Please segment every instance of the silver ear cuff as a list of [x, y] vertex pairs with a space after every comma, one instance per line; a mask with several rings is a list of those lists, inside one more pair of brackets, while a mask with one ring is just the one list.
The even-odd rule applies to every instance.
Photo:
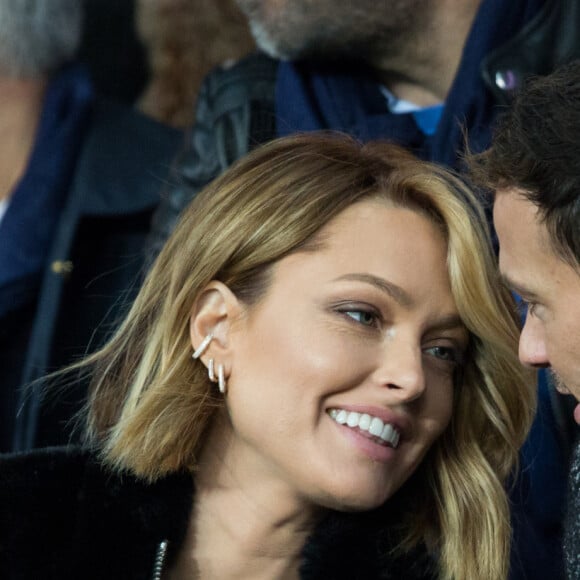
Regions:
[[198, 347], [193, 353], [192, 356], [193, 359], [198, 359], [205, 351], [211, 342], [213, 338], [213, 333], [208, 333], [210, 334], [207, 334]]

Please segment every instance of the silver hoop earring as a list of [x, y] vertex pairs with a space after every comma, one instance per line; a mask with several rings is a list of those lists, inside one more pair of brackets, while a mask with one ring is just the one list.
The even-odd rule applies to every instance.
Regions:
[[211, 342], [213, 338], [213, 333], [208, 333], [202, 341], [196, 350], [193, 352], [192, 357], [194, 359], [198, 359], [204, 352], [207, 348]]
[[226, 394], [227, 386], [225, 377], [224, 368], [222, 364], [218, 364], [218, 386], [220, 393], [224, 395]]
[[210, 381], [212, 382], [216, 382], [216, 378], [214, 370], [214, 360], [213, 358], [208, 360], [208, 376]]

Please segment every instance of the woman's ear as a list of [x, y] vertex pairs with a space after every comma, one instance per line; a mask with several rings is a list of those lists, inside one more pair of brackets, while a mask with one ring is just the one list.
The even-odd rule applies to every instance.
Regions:
[[[205, 338], [211, 334], [212, 340], [200, 355], [200, 358], [214, 358], [226, 365], [228, 357], [229, 359], [230, 335], [233, 326], [239, 318], [242, 312], [242, 306], [238, 299], [226, 285], [218, 281], [211, 281], [198, 296], [193, 306], [190, 318], [190, 338], [193, 351], [199, 348]], [[212, 356], [208, 356], [210, 351]]]

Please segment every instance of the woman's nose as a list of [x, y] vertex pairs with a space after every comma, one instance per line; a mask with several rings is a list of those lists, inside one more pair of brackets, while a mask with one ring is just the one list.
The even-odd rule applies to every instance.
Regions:
[[405, 340], [388, 342], [383, 357], [383, 362], [377, 372], [378, 379], [380, 384], [390, 389], [393, 395], [399, 398], [403, 402], [408, 402], [419, 398], [423, 393], [426, 387], [422, 353], [420, 346]]

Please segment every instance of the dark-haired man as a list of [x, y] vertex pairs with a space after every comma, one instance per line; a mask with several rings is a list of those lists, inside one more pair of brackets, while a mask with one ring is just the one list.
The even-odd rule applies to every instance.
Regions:
[[[501, 119], [491, 148], [475, 162], [475, 175], [488, 187], [495, 191], [494, 222], [500, 245], [499, 260], [501, 273], [508, 286], [518, 294], [528, 307], [520, 340], [519, 355], [523, 364], [536, 368], [548, 368], [558, 391], [575, 396], [572, 412], [576, 423], [580, 422], [580, 60], [546, 77], [535, 79], [522, 89], [511, 110]], [[580, 579], [580, 445], [576, 446], [570, 481], [567, 526], [564, 545], [568, 579]]]

